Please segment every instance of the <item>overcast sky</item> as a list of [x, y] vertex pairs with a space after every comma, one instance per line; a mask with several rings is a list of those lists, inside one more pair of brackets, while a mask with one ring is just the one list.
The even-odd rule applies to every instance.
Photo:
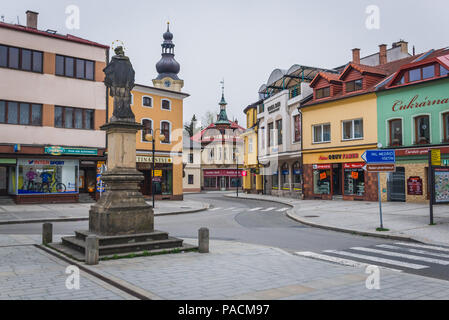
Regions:
[[[352, 57], [351, 48], [360, 47], [362, 56], [377, 52], [379, 44], [386, 43], [390, 49], [392, 43], [401, 39], [408, 41], [410, 50], [414, 44], [417, 52], [449, 46], [449, 0], [418, 1], [414, 0], [342, 0], [338, 1], [266, 0], [167, 0], [163, 1], [141, 0], [70, 0], [18, 0], [14, 1], [2, 1], [0, 12], [6, 22], [17, 22], [17, 15], [22, 25], [26, 23], [25, 10], [39, 11], [39, 29], [53, 29], [64, 34], [68, 33], [107, 45], [118, 39], [123, 41], [136, 71], [136, 83], [150, 85], [156, 76], [155, 64], [160, 60], [162, 36], [166, 29], [166, 22], [170, 21], [174, 37], [176, 60], [182, 65], [179, 77], [185, 81], [184, 91], [192, 95], [184, 102], [184, 121], [188, 121], [194, 112], [200, 120], [206, 109], [218, 113], [218, 103], [221, 97], [221, 79], [225, 79], [225, 94], [228, 105], [228, 117], [238, 117], [240, 123], [245, 123], [242, 110], [258, 98], [257, 91], [275, 68], [287, 69], [294, 64], [331, 68], [347, 63]], [[80, 30], [70, 30], [66, 28], [66, 7], [73, 4], [80, 8]], [[369, 29], [364, 25], [369, 15], [365, 12], [368, 5], [377, 5], [380, 10], [380, 29]]]

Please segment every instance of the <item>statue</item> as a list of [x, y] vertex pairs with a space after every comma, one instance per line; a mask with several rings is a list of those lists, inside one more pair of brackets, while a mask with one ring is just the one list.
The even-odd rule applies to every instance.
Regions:
[[124, 55], [124, 51], [122, 46], [118, 46], [115, 50], [116, 55], [112, 57], [111, 61], [104, 70], [105, 76], [104, 84], [109, 88], [110, 96], [114, 98], [113, 116], [111, 117], [110, 122], [122, 121], [135, 123], [135, 116], [132, 111], [130, 106], [131, 102], [131, 91], [135, 84], [135, 72], [130, 61], [129, 57]]

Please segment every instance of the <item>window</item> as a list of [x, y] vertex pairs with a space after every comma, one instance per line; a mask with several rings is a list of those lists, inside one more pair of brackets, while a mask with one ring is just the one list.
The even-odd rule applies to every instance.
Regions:
[[312, 142], [317, 143], [330, 142], [330, 124], [320, 124], [322, 125], [317, 125], [313, 126], [313, 135], [314, 141]]
[[190, 164], [194, 163], [194, 154], [193, 153], [189, 153], [189, 163], [192, 163]]
[[409, 80], [410, 82], [417, 81], [422, 79], [421, 76], [421, 68], [417, 68], [419, 69], [414, 69], [409, 71]]
[[430, 142], [430, 127], [429, 116], [425, 115], [426, 116], [419, 116], [415, 118], [415, 143], [418, 144], [429, 144]]
[[55, 67], [55, 71], [56, 75], [64, 76], [69, 77], [80, 79], [94, 80], [94, 62], [89, 60], [58, 55], [56, 55]]
[[400, 79], [395, 82], [396, 85], [404, 84], [405, 82], [405, 75], [403, 75]]
[[38, 104], [34, 104], [19, 102], [8, 101], [0, 100], [0, 123], [11, 124], [42, 126], [42, 105]]
[[148, 134], [152, 134], [152, 121], [148, 119], [143, 119], [142, 122], [143, 127], [144, 127], [142, 131], [142, 136], [141, 141], [146, 142], [151, 142], [146, 139], [146, 135]]
[[315, 90], [316, 98], [317, 99], [325, 98], [330, 96], [330, 87], [324, 87], [326, 88], [317, 89]]
[[299, 142], [301, 138], [301, 122], [300, 115], [296, 115], [293, 117], [294, 123], [294, 142]]
[[161, 142], [163, 143], [170, 143], [170, 123], [166, 121], [162, 121], [164, 122], [161, 122], [161, 132], [164, 136], [165, 138], [166, 139]]
[[80, 129], [85, 129], [94, 130], [94, 110], [66, 107], [56, 106], [54, 114], [54, 123], [55, 127], [59, 128]]
[[194, 175], [188, 175], [188, 184], [193, 185], [194, 183]]
[[282, 133], [282, 120], [278, 120], [276, 121], [277, 137], [277, 143], [278, 145], [282, 145], [283, 138]]
[[281, 188], [284, 190], [288, 190], [290, 189], [289, 176], [290, 170], [289, 172], [289, 167], [287, 163], [284, 163], [281, 168]]
[[359, 139], [363, 138], [363, 121], [362, 119], [359, 119], [355, 120], [343, 121], [343, 131], [342, 138], [344, 140], [348, 140]]
[[351, 92], [361, 90], [363, 87], [362, 83], [362, 79], [357, 79], [359, 80], [350, 81], [346, 83], [346, 92]]
[[264, 104], [262, 103], [263, 104], [259, 104], [259, 113], [263, 113], [264, 111]]
[[391, 146], [402, 146], [402, 120], [400, 119], [389, 120], [390, 145]]
[[162, 102], [162, 109], [166, 110], [170, 110], [171, 108], [171, 102], [168, 100], [163, 99]]
[[29, 71], [37, 72], [42, 73], [43, 58], [42, 52], [28, 49], [12, 47], [5, 45], [0, 45], [0, 67]]
[[19, 54], [20, 50], [17, 48], [9, 47], [9, 65], [8, 63], [9, 68], [18, 69], [19, 69]]
[[207, 188], [216, 188], [217, 186], [217, 178], [215, 177], [204, 177], [204, 187]]
[[433, 65], [432, 65], [422, 68], [422, 78], [425, 79], [431, 78], [435, 76], [435, 66]]
[[363, 167], [365, 163], [348, 163], [344, 165], [344, 195], [350, 195], [363, 196], [365, 193], [365, 173]]
[[143, 97], [142, 101], [142, 105], [146, 107], [152, 107], [152, 98], [150, 97]]
[[449, 71], [441, 65], [440, 66], [440, 76], [447, 76], [449, 73]]
[[272, 174], [272, 189], [276, 189], [275, 190], [279, 189], [279, 177], [278, 172], [276, 172]]
[[7, 62], [8, 54], [8, 47], [3, 45], [0, 45], [0, 67], [7, 67], [8, 65], [8, 60]]
[[273, 139], [274, 129], [274, 125], [273, 123], [269, 123], [268, 126], [268, 145], [269, 147], [273, 145]]
[[[443, 139], [444, 142], [449, 142], [449, 113], [445, 113], [444, 115], [443, 113], [443, 128], [444, 132]], [[1, 110], [0, 112], [1, 114]]]
[[253, 152], [253, 140], [252, 138], [248, 138], [248, 152], [251, 153]]
[[318, 169], [318, 168], [313, 170], [313, 193], [316, 194], [330, 194], [331, 192], [331, 170], [323, 167], [322, 169]]
[[222, 158], [222, 148], [220, 147], [218, 147], [217, 152], [218, 156], [218, 160], [221, 160]]
[[293, 190], [297, 191], [302, 190], [301, 168], [299, 162], [295, 162], [293, 165], [293, 171], [292, 169], [293, 179]]
[[261, 131], [260, 129], [261, 135], [261, 148], [265, 148], [265, 127], [261, 127]]
[[214, 149], [213, 147], [209, 149], [209, 160], [214, 160]]
[[22, 69], [23, 70], [31, 71], [32, 65], [32, 54], [31, 50], [22, 49], [21, 51], [21, 55]]

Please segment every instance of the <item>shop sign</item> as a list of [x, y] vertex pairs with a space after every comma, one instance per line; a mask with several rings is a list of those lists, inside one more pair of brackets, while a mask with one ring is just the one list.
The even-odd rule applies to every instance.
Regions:
[[153, 173], [153, 177], [162, 177], [162, 170], [154, 170]]
[[331, 164], [314, 164], [313, 167], [313, 169], [318, 170], [326, 170], [331, 169]]
[[352, 179], [357, 180], [359, 175], [359, 172], [357, 171], [352, 171], [351, 174]]
[[323, 180], [327, 178], [327, 176], [326, 172], [322, 172], [320, 175], [320, 180]]
[[[136, 162], [139, 163], [152, 163], [153, 161], [153, 157], [151, 156], [136, 156]], [[169, 164], [173, 162], [173, 159], [169, 157], [155, 157], [155, 163], [160, 163]]]
[[[411, 148], [409, 149], [400, 149], [396, 150], [396, 156], [416, 156], [427, 155], [429, 150], [431, 150], [434, 148]], [[438, 149], [442, 152], [440, 153], [449, 153], [449, 147], [442, 147]]]
[[27, 160], [27, 164], [30, 165], [64, 165], [65, 161], [59, 161], [61, 160], [56, 161], [48, 160]]
[[68, 148], [56, 146], [51, 146], [53, 147], [45, 147], [45, 153], [57, 156], [58, 155], [94, 155], [98, 155], [98, 149], [94, 149], [74, 148]]
[[238, 170], [239, 171], [237, 174], [237, 170], [234, 169], [235, 170], [229, 169], [218, 169], [216, 170], [204, 170], [203, 173], [205, 177], [228, 176], [226, 177], [236, 177], [237, 175], [241, 176], [241, 170]]
[[431, 149], [431, 165], [434, 166], [440, 166], [441, 164], [441, 153], [440, 149]]
[[289, 175], [289, 170], [283, 170], [282, 173], [282, 175]]
[[430, 106], [437, 105], [441, 105], [448, 104], [449, 102], [449, 98], [446, 97], [442, 98], [430, 98], [426, 96], [424, 99], [420, 98], [418, 94], [405, 103], [401, 100], [395, 100], [392, 107], [392, 111], [395, 112], [409, 109], [429, 107]]
[[449, 202], [449, 168], [435, 168], [434, 171], [435, 203], [445, 203]]
[[346, 163], [343, 165], [344, 169], [362, 169], [364, 167], [365, 163]]
[[319, 160], [323, 161], [330, 160], [342, 160], [351, 159], [355, 159], [359, 158], [359, 154], [357, 153], [349, 153], [345, 154], [331, 154], [327, 156], [321, 156], [320, 155]]
[[302, 173], [301, 169], [297, 170], [293, 170], [293, 174], [296, 175], [301, 175]]
[[423, 184], [422, 179], [418, 176], [414, 176], [416, 177], [410, 177], [407, 181], [407, 194], [410, 195], [423, 195], [423, 187], [422, 189]]
[[0, 164], [16, 164], [16, 159], [0, 159]]
[[247, 171], [242, 171], [242, 176], [245, 177], [247, 176]]
[[395, 164], [367, 164], [364, 168], [366, 171], [371, 172], [394, 172], [396, 171], [396, 167]]

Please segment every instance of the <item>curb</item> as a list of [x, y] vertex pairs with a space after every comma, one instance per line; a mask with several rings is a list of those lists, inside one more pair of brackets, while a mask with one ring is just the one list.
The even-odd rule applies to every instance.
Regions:
[[278, 200], [272, 199], [259, 199], [248, 197], [243, 196], [229, 195], [224, 195], [224, 197], [231, 198], [241, 199], [250, 200], [261, 201], [270, 202], [279, 203], [290, 206], [290, 207], [294, 208], [294, 205], [285, 201], [285, 203], [282, 199]]
[[[76, 218], [72, 218], [38, 219], [22, 219], [7, 221], [0, 221], [0, 225], [5, 225], [26, 224], [40, 223], [55, 222], [53, 223], [60, 222], [69, 222], [88, 221], [90, 217], [80, 217]], [[170, 212], [164, 213], [155, 214], [155, 216], [162, 216], [177, 215], [194, 213], [204, 211], [210, 209], [210, 204], [206, 204], [200, 209], [196, 209], [185, 211]]]

